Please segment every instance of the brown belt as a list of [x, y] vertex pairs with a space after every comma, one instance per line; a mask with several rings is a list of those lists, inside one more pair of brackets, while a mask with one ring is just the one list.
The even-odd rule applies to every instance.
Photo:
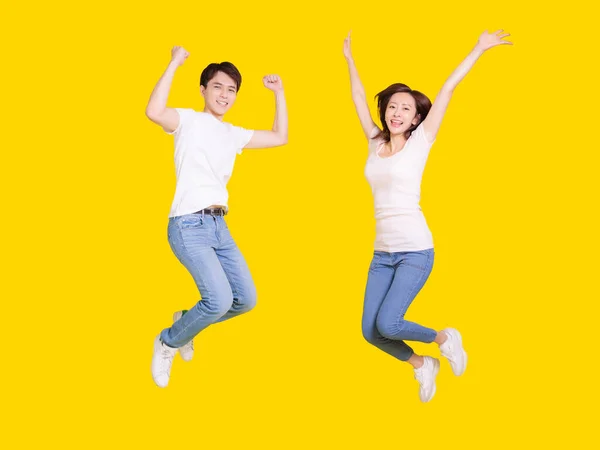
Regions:
[[222, 208], [208, 208], [206, 209], [200, 210], [193, 213], [194, 214], [200, 214], [216, 216], [223, 216], [227, 214], [227, 210], [226, 210]]

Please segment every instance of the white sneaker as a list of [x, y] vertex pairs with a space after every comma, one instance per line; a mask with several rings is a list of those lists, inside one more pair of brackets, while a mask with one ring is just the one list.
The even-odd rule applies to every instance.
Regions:
[[172, 363], [174, 357], [178, 349], [169, 347], [162, 342], [159, 334], [154, 341], [154, 349], [151, 367], [152, 375], [153, 379], [157, 386], [165, 388], [168, 385]]
[[436, 392], [436, 385], [435, 380], [440, 368], [440, 364], [438, 359], [427, 356], [424, 356], [424, 365], [417, 369], [414, 368], [415, 378], [419, 383], [420, 386], [419, 395], [421, 402], [427, 402], [431, 400]]
[[446, 357], [450, 363], [454, 375], [459, 376], [463, 374], [467, 365], [467, 354], [463, 348], [461, 334], [456, 329], [450, 328], [442, 330], [448, 337], [446, 341], [440, 346], [440, 349], [442, 356]]
[[[185, 361], [191, 361], [194, 353], [193, 339], [186, 344], [178, 349], [181, 357]], [[173, 316], [173, 322], [175, 322], [181, 318], [183, 314], [183, 311], [176, 311]]]

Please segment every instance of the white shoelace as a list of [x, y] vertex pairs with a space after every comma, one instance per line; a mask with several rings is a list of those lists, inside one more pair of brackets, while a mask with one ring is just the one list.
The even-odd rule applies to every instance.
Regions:
[[425, 371], [421, 369], [424, 369], [424, 365], [420, 367], [422, 368], [417, 369], [414, 371], [415, 375], [415, 379], [420, 383], [418, 384], [423, 384], [425, 380]]
[[454, 362], [455, 362], [453, 358], [454, 353], [453, 350], [451, 343], [450, 345], [448, 345], [446, 349], [442, 350], [441, 348], [441, 354], [449, 360], [449, 361]]
[[161, 350], [160, 355], [161, 365], [163, 370], [166, 371], [170, 368], [170, 365], [174, 356], [174, 352], [171, 351], [166, 345], [162, 344], [161, 345]]

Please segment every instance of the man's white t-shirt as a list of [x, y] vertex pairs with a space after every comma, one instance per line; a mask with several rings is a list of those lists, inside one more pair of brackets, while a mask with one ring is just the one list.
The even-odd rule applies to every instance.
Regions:
[[236, 156], [242, 152], [243, 148], [250, 140], [254, 131], [246, 129], [221, 121], [209, 113], [199, 112], [192, 109], [175, 108], [179, 114], [179, 126], [170, 134], [175, 136], [175, 152], [176, 186], [174, 199], [170, 210], [169, 217], [179, 216], [196, 212], [212, 205], [228, 206], [228, 192], [226, 188], [227, 183], [231, 176]]
[[433, 239], [419, 204], [421, 180], [430, 149], [433, 143], [428, 141], [425, 134], [421, 123], [412, 133], [402, 150], [390, 157], [384, 157], [378, 156], [383, 144], [383, 140], [374, 138], [379, 131], [377, 127], [372, 130], [369, 141], [369, 154], [365, 169], [365, 175], [371, 187], [374, 198], [376, 229], [375, 251], [391, 252], [416, 251], [433, 248]]

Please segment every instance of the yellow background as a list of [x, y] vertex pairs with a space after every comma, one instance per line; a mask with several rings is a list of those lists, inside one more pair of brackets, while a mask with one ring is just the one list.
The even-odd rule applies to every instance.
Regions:
[[[292, 5], [280, 2], [183, 2], [5, 3], [2, 8], [2, 301], [2, 447], [272, 449], [303, 448], [551, 448], [592, 447], [598, 401], [596, 325], [597, 321], [597, 73], [594, 68], [598, 47], [593, 13], [580, 0], [552, 6], [510, 0], [498, 2], [310, 2]], [[363, 294], [374, 237], [372, 198], [363, 173], [367, 147], [352, 105], [341, 42], [352, 27], [354, 55], [369, 98], [392, 82], [404, 82], [434, 98], [447, 76], [470, 51], [483, 29], [506, 29], [516, 44], [488, 51], [456, 91], [424, 174], [421, 203], [436, 242], [436, 263], [431, 277], [406, 317], [437, 329], [452, 325], [462, 331], [470, 360], [466, 375], [456, 379], [444, 359], [434, 401], [420, 404], [412, 369], [368, 345], [361, 336], [360, 322]], [[168, 105], [202, 109], [197, 79], [209, 62], [230, 60], [242, 70], [243, 86], [227, 121], [249, 128], [271, 128], [275, 101], [260, 81], [263, 75], [276, 72], [283, 78], [289, 109], [289, 144], [282, 148], [246, 152], [238, 158], [230, 186], [230, 229], [250, 265], [258, 289], [259, 305], [251, 314], [207, 329], [196, 340], [196, 356], [188, 365], [176, 356], [168, 389], [155, 387], [149, 374], [153, 340], [175, 310], [191, 307], [199, 297], [191, 278], [171, 253], [166, 236], [167, 217], [174, 190], [173, 141], [143, 115], [147, 99], [169, 60], [172, 45], [183, 45], [191, 55], [176, 75]], [[437, 356], [435, 345], [415, 344], [416, 351]]]

